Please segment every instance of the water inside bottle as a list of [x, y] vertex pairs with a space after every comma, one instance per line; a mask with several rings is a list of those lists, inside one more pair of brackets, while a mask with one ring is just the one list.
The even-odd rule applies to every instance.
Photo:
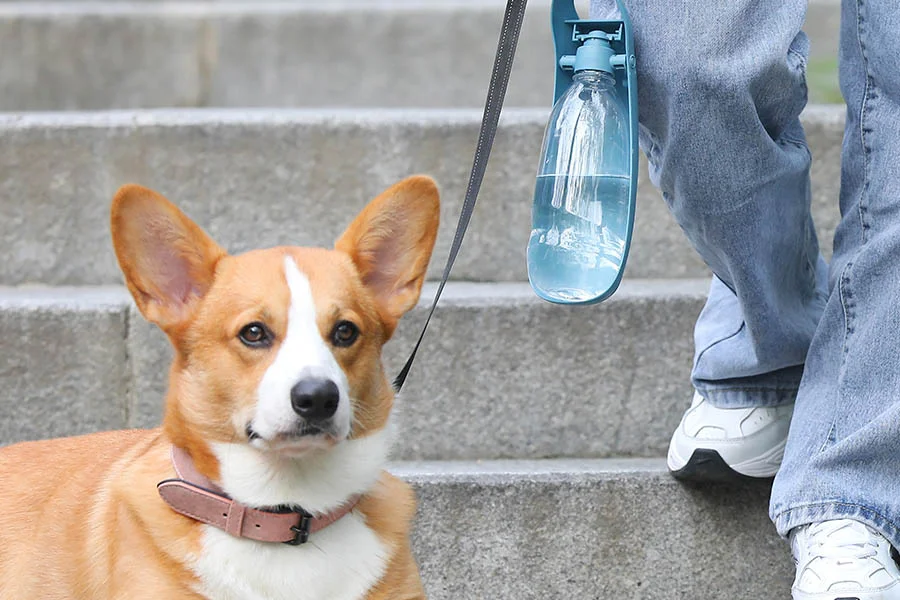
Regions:
[[630, 180], [627, 176], [611, 175], [570, 176], [566, 175], [539, 175], [536, 182], [532, 232], [528, 247], [529, 276], [534, 286], [542, 291], [549, 299], [570, 302], [590, 300], [607, 290], [621, 268], [626, 241], [614, 232], [624, 232], [627, 224]]

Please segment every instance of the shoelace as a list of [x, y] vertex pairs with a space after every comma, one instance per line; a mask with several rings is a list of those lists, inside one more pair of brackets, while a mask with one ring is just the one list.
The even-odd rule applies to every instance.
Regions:
[[807, 551], [813, 556], [836, 561], [838, 564], [875, 557], [878, 547], [877, 538], [867, 526], [858, 522], [846, 520], [820, 522], [809, 526], [807, 542]]

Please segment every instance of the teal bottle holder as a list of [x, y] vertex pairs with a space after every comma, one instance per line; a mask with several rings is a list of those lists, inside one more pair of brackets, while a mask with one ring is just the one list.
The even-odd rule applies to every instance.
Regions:
[[616, 0], [620, 16], [620, 20], [606, 21], [579, 19], [572, 0], [552, 0], [551, 16], [556, 58], [554, 105], [572, 85], [574, 72], [584, 70], [597, 70], [611, 74], [615, 80], [614, 92], [627, 112], [629, 149], [628, 188], [625, 216], [610, 226], [610, 231], [625, 242], [620, 264], [604, 270], [601, 283], [589, 296], [568, 300], [550, 296], [532, 282], [535, 291], [539, 297], [552, 302], [566, 304], [590, 304], [600, 302], [611, 296], [620, 284], [631, 243], [637, 190], [639, 149], [638, 141], [637, 89], [636, 62], [631, 24], [621, 0]]

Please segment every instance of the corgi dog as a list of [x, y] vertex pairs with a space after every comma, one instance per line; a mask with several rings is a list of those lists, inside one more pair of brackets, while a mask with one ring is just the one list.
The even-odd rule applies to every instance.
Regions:
[[430, 178], [416, 175], [395, 184], [367, 205], [331, 248], [277, 247], [231, 256], [168, 200], [147, 188], [127, 184], [116, 193], [111, 208], [112, 243], [127, 286], [143, 316], [163, 329], [175, 350], [161, 429], [108, 432], [63, 439], [21, 443], [0, 449], [0, 596], [3, 600], [56, 599], [382, 600], [421, 599], [425, 596], [408, 539], [416, 505], [411, 487], [384, 471], [390, 444], [390, 417], [394, 393], [382, 366], [381, 351], [400, 320], [418, 301], [437, 234], [439, 218], [438, 190]]

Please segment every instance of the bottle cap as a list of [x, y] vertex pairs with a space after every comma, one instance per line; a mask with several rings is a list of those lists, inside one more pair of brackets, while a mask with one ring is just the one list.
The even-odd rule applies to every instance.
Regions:
[[611, 47], [606, 33], [598, 30], [586, 34], [580, 37], [584, 40], [583, 44], [577, 49], [573, 66], [574, 72], [589, 70], [601, 71], [609, 73], [613, 73], [613, 68], [611, 62], [611, 58], [615, 55], [615, 51]]

